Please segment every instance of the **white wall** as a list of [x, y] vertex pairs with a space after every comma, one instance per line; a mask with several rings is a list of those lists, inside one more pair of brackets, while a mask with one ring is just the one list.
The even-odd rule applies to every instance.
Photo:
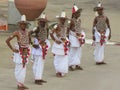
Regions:
[[20, 16], [21, 16], [19, 12], [15, 6], [14, 1], [15, 0], [9, 0], [8, 3], [9, 3], [8, 6], [8, 24], [15, 24], [20, 20]]
[[[18, 21], [20, 21], [21, 16], [19, 12], [15, 6], [14, 1], [15, 0], [9, 0], [8, 9], [8, 24], [17, 24]], [[36, 22], [34, 21], [32, 21], [28, 22], [32, 24], [31, 25], [29, 28], [31, 30], [36, 26]]]

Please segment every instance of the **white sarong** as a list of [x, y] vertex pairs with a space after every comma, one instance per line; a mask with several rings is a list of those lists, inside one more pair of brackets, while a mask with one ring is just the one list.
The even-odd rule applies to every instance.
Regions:
[[52, 53], [58, 55], [65, 55], [64, 48], [64, 47], [63, 43], [59, 44], [58, 44], [54, 42], [54, 43], [52, 47]]
[[95, 35], [94, 33], [95, 37], [95, 45], [94, 54], [94, 58], [96, 62], [102, 62], [104, 59], [104, 53], [105, 43], [107, 42], [110, 31], [108, 28], [106, 29], [105, 36], [106, 36], [105, 41], [102, 46], [100, 42], [101, 38], [101, 34], [96, 30], [98, 29], [94, 28], [95, 30]]
[[70, 47], [69, 60], [69, 66], [76, 65], [80, 65], [81, 63], [82, 49], [81, 47]]
[[33, 67], [33, 71], [35, 79], [35, 80], [39, 80], [42, 79], [43, 72], [44, 68], [44, 61], [46, 60], [43, 60], [42, 56], [38, 55], [35, 55], [33, 56], [34, 60]]
[[[26, 75], [26, 64], [25, 67], [23, 67], [21, 55], [20, 57], [20, 53], [14, 53], [13, 56], [13, 61], [15, 64], [15, 72], [14, 70], [16, 80], [18, 85], [24, 84], [25, 79]], [[15, 48], [19, 50], [19, 48], [18, 44], [15, 44]], [[28, 64], [28, 61], [27, 62]]]
[[78, 38], [76, 36], [75, 32], [71, 31], [70, 30], [69, 39], [70, 43], [70, 47], [80, 47], [80, 44]]
[[54, 64], [56, 72], [56, 73], [59, 72], [63, 74], [68, 73], [68, 55], [55, 55], [54, 58]]
[[[44, 64], [45, 58], [44, 60], [42, 56], [43, 52], [42, 54], [42, 48], [39, 44], [38, 39], [34, 38], [34, 44], [39, 45], [39, 49], [38, 47], [37, 49], [33, 47], [32, 50], [32, 54], [33, 58], [32, 56], [33, 62], [33, 72], [35, 79], [35, 80], [39, 80], [42, 79], [43, 72], [44, 68]], [[47, 50], [48, 49], [49, 49], [51, 45], [49, 40], [47, 38], [45, 41], [48, 46]]]
[[[66, 52], [64, 51], [64, 42], [61, 41], [56, 35], [55, 33], [54, 36], [57, 40], [60, 40], [62, 43], [61, 44], [58, 44], [56, 42], [54, 42], [53, 46], [52, 46], [52, 53], [54, 54], [54, 66], [57, 74], [58, 72], [61, 73], [63, 76], [64, 74], [68, 73], [68, 54], [69, 53], [68, 50]], [[66, 40], [68, 40], [68, 38], [66, 37]], [[65, 53], [67, 53], [65, 54]], [[68, 47], [67, 47], [68, 48]], [[67, 54], [67, 55], [66, 55]]]
[[[76, 33], [72, 31], [71, 30], [69, 34], [70, 46], [69, 59], [69, 66], [76, 65], [80, 65], [81, 63], [82, 52], [82, 48], [80, 44], [80, 42], [76, 36]], [[83, 30], [81, 32], [82, 36], [83, 35], [82, 39], [85, 39], [85, 34]]]
[[[70, 47], [80, 47], [80, 42], [77, 37], [75, 32], [71, 31], [70, 31], [69, 35]], [[82, 39], [85, 39], [86, 36], [84, 31], [82, 29], [81, 34], [83, 35]]]
[[104, 49], [105, 45], [104, 43], [101, 47], [101, 44], [98, 42], [96, 42], [95, 45], [94, 54], [94, 58], [96, 62], [102, 62], [104, 59]]
[[23, 64], [16, 64], [15, 67], [15, 77], [18, 84], [19, 85], [24, 84], [25, 79], [26, 75], [26, 65], [23, 69]]
[[[95, 42], [100, 42], [101, 36], [101, 34], [96, 30], [98, 29], [94, 28], [95, 30], [95, 35], [94, 33], [95, 37]], [[107, 42], [110, 31], [109, 28], [107, 28], [105, 33], [106, 39], [105, 37], [105, 42]]]

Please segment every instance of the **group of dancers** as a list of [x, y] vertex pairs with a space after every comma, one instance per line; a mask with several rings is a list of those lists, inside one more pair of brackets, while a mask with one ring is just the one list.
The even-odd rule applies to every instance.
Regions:
[[[67, 71], [82, 70], [84, 69], [81, 67], [82, 47], [85, 43], [85, 38], [86, 36], [84, 31], [81, 27], [81, 20], [80, 18], [82, 10], [81, 8], [79, 9], [75, 3], [72, 9], [72, 15], [71, 19], [68, 18], [65, 11], [62, 11], [60, 15], [56, 17], [58, 22], [53, 27], [51, 31], [49, 31], [49, 27], [47, 18], [46, 17], [45, 13], [44, 13], [37, 19], [38, 23], [37, 27], [36, 27], [32, 30], [31, 31], [26, 29], [28, 27], [29, 23], [30, 22], [26, 21], [26, 16], [24, 15], [21, 16], [21, 20], [18, 23], [20, 29], [14, 32], [13, 33], [6, 41], [6, 42], [9, 47], [14, 53], [13, 58], [14, 63], [15, 61], [15, 77], [17, 82], [17, 86], [19, 90], [24, 90], [29, 88], [24, 85], [24, 84], [26, 73], [26, 66], [28, 62], [28, 59], [30, 54], [32, 55], [33, 63], [33, 68], [34, 80], [35, 84], [40, 85], [44, 84], [42, 83], [46, 83], [48, 82], [42, 79], [44, 68], [44, 64], [46, 57], [48, 51], [51, 46], [51, 44], [48, 38], [50, 34], [50, 36], [53, 41], [52, 49], [51, 53], [52, 51], [54, 58], [54, 65], [56, 73], [56, 77], [63, 77], [69, 72]], [[104, 59], [104, 50], [105, 44], [111, 37], [111, 31], [108, 17], [103, 14], [104, 9], [101, 3], [99, 3], [94, 9], [94, 11], [98, 13], [97, 14], [93, 22], [93, 28], [92, 32], [94, 45], [95, 46], [94, 53], [94, 58], [96, 62], [96, 66], [97, 65], [107, 64], [103, 61]], [[13, 47], [10, 42], [15, 36], [17, 39], [17, 44]], [[34, 35], [34, 39], [31, 39], [33, 35]], [[30, 49], [30, 45], [32, 45], [32, 49]]]

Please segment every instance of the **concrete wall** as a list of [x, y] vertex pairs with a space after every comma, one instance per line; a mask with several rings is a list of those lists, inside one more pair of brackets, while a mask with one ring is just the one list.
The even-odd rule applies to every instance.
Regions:
[[[14, 25], [16, 25], [18, 21], [20, 21], [21, 16], [19, 12], [15, 6], [14, 1], [15, 0], [9, 0], [8, 9], [8, 20], [9, 28], [10, 30], [14, 28], [11, 28], [11, 24]], [[28, 29], [32, 30], [36, 25], [36, 23], [37, 22], [33, 21], [28, 22], [32, 25], [28, 27], [30, 28]], [[16, 29], [16, 28], [15, 27], [15, 29]]]
[[8, 24], [15, 24], [20, 20], [20, 16], [21, 16], [19, 12], [15, 6], [14, 1], [15, 0], [9, 0], [8, 9]]

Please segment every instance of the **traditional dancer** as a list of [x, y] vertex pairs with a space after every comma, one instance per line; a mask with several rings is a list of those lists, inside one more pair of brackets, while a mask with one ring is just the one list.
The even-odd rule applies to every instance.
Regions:
[[72, 9], [72, 16], [70, 26], [69, 34], [70, 46], [69, 61], [69, 69], [70, 71], [74, 71], [75, 69], [79, 70], [83, 70], [84, 69], [80, 66], [81, 62], [82, 50], [82, 46], [85, 42], [85, 34], [83, 30], [81, 28], [81, 21], [80, 16], [82, 9], [78, 9], [78, 7], [74, 4], [73, 8]]
[[49, 28], [48, 30], [48, 21], [46, 17], [45, 13], [43, 13], [38, 20], [38, 25], [32, 32], [31, 30], [31, 34], [35, 33], [35, 36], [33, 46], [32, 52], [33, 58], [33, 63], [34, 61], [33, 67], [33, 71], [35, 79], [35, 84], [42, 85], [42, 83], [46, 83], [48, 81], [42, 80], [42, 79], [44, 67], [45, 58], [47, 54], [47, 52], [50, 47], [50, 43], [48, 39], [48, 34], [49, 36], [48, 32]]
[[55, 25], [53, 30], [51, 31], [50, 35], [51, 37], [54, 42], [52, 49], [52, 53], [54, 54], [54, 66], [56, 71], [56, 75], [57, 77], [61, 77], [65, 75], [67, 72], [68, 74], [68, 47], [69, 41], [67, 37], [67, 25], [65, 24], [67, 20], [66, 14], [65, 11], [62, 11], [60, 16], [57, 17], [59, 22], [57, 23], [59, 24]]
[[93, 33], [92, 31], [95, 48], [94, 53], [94, 58], [96, 62], [96, 65], [107, 64], [103, 61], [104, 59], [104, 50], [105, 44], [107, 41], [108, 40], [111, 38], [111, 31], [108, 17], [104, 15], [103, 11], [104, 9], [102, 6], [101, 2], [98, 3], [100, 4], [96, 5], [98, 6], [94, 8], [94, 11], [97, 11], [98, 15], [98, 16], [95, 17], [93, 24]]
[[[30, 53], [30, 49], [29, 46], [30, 42], [30, 38], [28, 30], [26, 28], [28, 24], [28, 22], [26, 20], [26, 16], [24, 15], [21, 16], [21, 22], [20, 20], [19, 25], [20, 29], [19, 30], [14, 32], [6, 41], [6, 42], [9, 47], [14, 53], [13, 60], [15, 63], [15, 76], [17, 83], [18, 89], [22, 90], [27, 89], [28, 89], [25, 85], [24, 87], [24, 83], [26, 74], [26, 65], [28, 62], [28, 57]], [[17, 38], [17, 43], [14, 48], [13, 46], [12, 46], [10, 42], [13, 38], [17, 37], [15, 38]]]

